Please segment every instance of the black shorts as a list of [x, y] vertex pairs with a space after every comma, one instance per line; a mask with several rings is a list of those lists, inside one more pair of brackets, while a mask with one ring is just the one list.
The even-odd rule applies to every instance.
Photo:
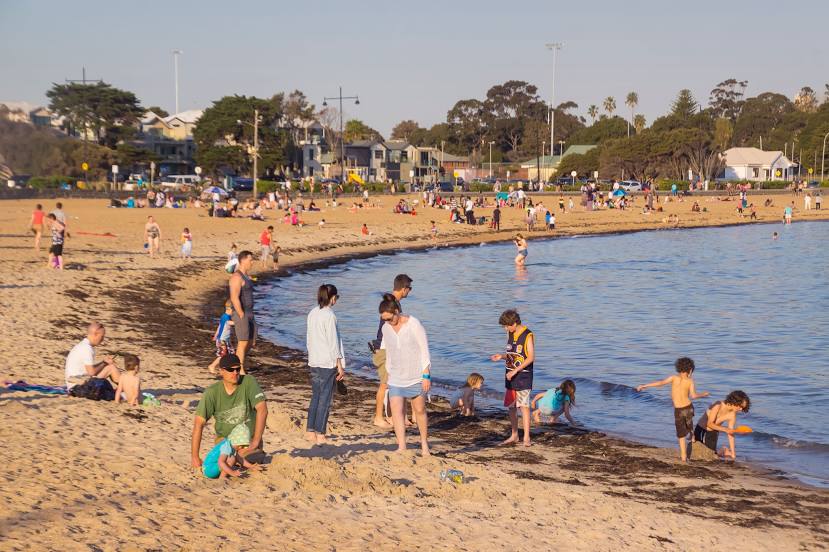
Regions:
[[49, 253], [55, 256], [62, 256], [63, 250], [63, 244], [52, 244], [49, 250]]
[[697, 424], [694, 431], [694, 436], [695, 440], [704, 444], [708, 448], [715, 452], [717, 451], [717, 444], [719, 435], [719, 431], [713, 430], [707, 430]]
[[680, 408], [675, 408], [674, 415], [675, 419], [676, 433], [678, 438], [683, 438], [690, 434], [694, 429], [693, 421], [694, 413], [694, 409], [692, 403], [687, 406]]

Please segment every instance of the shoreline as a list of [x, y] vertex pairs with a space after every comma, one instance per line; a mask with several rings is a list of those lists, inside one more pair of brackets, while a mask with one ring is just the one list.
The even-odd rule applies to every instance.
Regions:
[[[515, 540], [550, 547], [663, 549], [665, 542], [681, 549], [721, 546], [738, 539], [755, 549], [774, 549], [775, 542], [794, 542], [808, 548], [829, 545], [827, 491], [761, 473], [746, 464], [678, 466], [672, 451], [564, 426], [534, 434], [536, 445], [528, 449], [494, 447], [507, 426], [503, 414], [464, 420], [449, 415], [440, 399], [430, 406], [431, 458], [392, 454], [393, 438], [368, 423], [375, 383], [349, 374], [349, 395], [335, 399], [329, 428], [336, 437], [329, 445], [308, 448], [301, 437], [309, 387], [302, 352], [261, 340], [252, 354], [252, 372], [269, 390], [269, 416], [265, 439], [270, 459], [264, 472], [216, 486], [189, 468], [189, 436], [193, 410], [203, 389], [214, 381], [205, 370], [213, 355], [210, 343], [219, 299], [224, 300], [227, 278], [221, 259], [230, 239], [241, 242], [263, 224], [240, 220], [214, 221], [193, 213], [152, 210], [165, 229], [187, 224], [196, 232], [196, 251], [203, 255], [188, 264], [169, 257], [148, 259], [135, 232], [112, 238], [73, 237], [67, 250], [76, 269], [53, 273], [31, 259], [29, 239], [19, 232], [28, 216], [29, 202], [0, 216], [0, 249], [9, 252], [0, 269], [13, 284], [0, 291], [11, 320], [33, 330], [27, 342], [20, 343], [11, 325], [0, 336], [0, 343], [17, 352], [18, 362], [3, 372], [11, 378], [52, 384], [62, 380], [62, 359], [90, 318], [105, 321], [109, 334], [101, 352], [139, 352], [146, 389], [163, 401], [160, 407], [135, 409], [104, 403], [0, 390], [0, 413], [17, 424], [0, 432], [10, 447], [24, 447], [30, 438], [41, 444], [0, 490], [9, 511], [0, 528], [11, 548], [82, 549], [105, 542], [110, 516], [125, 520], [130, 541], [138, 548], [228, 549], [265, 538], [285, 549], [419, 548], [431, 543], [459, 550], [478, 550], [503, 541], [505, 519], [524, 519], [529, 508], [539, 522], [509, 523]], [[284, 254], [279, 272], [260, 275], [262, 280], [376, 255], [433, 247], [423, 227], [430, 215], [408, 218], [370, 210], [356, 217], [343, 210], [322, 213], [334, 230], [277, 228]], [[145, 213], [69, 204], [73, 228], [98, 233], [138, 224]], [[510, 240], [516, 229], [479, 233], [440, 221], [454, 247]], [[240, 519], [231, 533], [216, 506], [232, 495]], [[465, 471], [466, 485], [441, 484], [437, 474], [447, 467]], [[375, 241], [363, 241], [350, 230], [365, 218], [379, 230]], [[604, 230], [617, 214], [593, 218], [572, 214]], [[87, 466], [66, 473], [65, 464]], [[510, 209], [507, 223], [519, 220]]]

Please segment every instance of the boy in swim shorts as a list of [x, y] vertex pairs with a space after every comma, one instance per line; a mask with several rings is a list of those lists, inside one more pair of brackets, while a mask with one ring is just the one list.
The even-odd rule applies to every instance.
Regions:
[[674, 407], [674, 415], [676, 431], [680, 453], [681, 462], [687, 462], [687, 438], [690, 434], [691, 443], [694, 439], [694, 428], [693, 423], [694, 409], [691, 400], [709, 396], [708, 392], [697, 394], [692, 376], [695, 366], [693, 360], [683, 356], [675, 362], [676, 375], [672, 375], [664, 379], [639, 386], [635, 389], [639, 392], [650, 387], [658, 387], [671, 384], [671, 395]]
[[[731, 392], [724, 401], [718, 401], [709, 407], [699, 421], [694, 431], [694, 437], [708, 448], [719, 454], [722, 458], [736, 460], [735, 440], [733, 436], [737, 412], [747, 413], [750, 408], [750, 399], [745, 392], [737, 390]], [[717, 440], [720, 432], [726, 433], [729, 443], [729, 447], [723, 447], [717, 452]]]
[[520, 316], [516, 310], [511, 309], [503, 312], [499, 319], [499, 323], [508, 334], [506, 353], [491, 355], [490, 360], [496, 362], [501, 360], [505, 361], [505, 391], [504, 406], [509, 407], [509, 416], [511, 424], [511, 435], [501, 445], [518, 443], [518, 408], [522, 411], [524, 433], [523, 446], [530, 446], [531, 442], [530, 437], [530, 398], [533, 382], [534, 342], [534, 334], [526, 326], [522, 325]]

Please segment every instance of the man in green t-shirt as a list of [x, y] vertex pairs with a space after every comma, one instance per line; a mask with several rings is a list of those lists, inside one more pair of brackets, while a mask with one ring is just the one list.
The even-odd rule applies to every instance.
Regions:
[[219, 364], [222, 380], [212, 385], [206, 389], [197, 407], [193, 427], [191, 447], [192, 463], [193, 467], [200, 467], [202, 463], [200, 456], [200, 447], [204, 426], [210, 418], [215, 418], [215, 429], [218, 439], [227, 438], [235, 426], [242, 423], [247, 425], [252, 437], [249, 446], [239, 449], [239, 454], [243, 457], [262, 450], [262, 439], [267, 417], [267, 406], [265, 396], [255, 378], [249, 375], [240, 376], [241, 361], [235, 354], [223, 356]]

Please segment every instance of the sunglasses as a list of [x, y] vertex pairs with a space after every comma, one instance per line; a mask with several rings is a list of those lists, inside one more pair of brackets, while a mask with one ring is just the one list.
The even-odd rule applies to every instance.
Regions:
[[222, 368], [222, 369], [229, 372], [240, 372], [241, 368], [241, 367], [236, 366], [238, 367]]

